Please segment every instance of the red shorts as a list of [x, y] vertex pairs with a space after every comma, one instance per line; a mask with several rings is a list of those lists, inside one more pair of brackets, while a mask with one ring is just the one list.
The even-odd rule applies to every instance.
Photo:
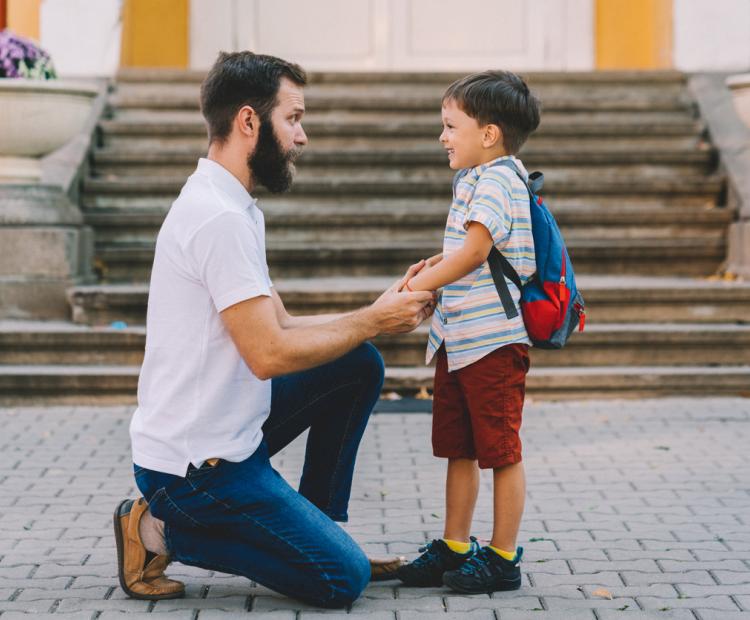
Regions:
[[498, 349], [465, 367], [449, 373], [447, 366], [447, 355], [443, 344], [437, 353], [433, 407], [432, 441], [434, 456], [446, 458], [464, 458], [478, 460], [479, 468], [494, 468], [521, 462], [521, 443], [519, 435], [525, 392], [525, 380], [530, 364], [527, 344], [512, 344]]

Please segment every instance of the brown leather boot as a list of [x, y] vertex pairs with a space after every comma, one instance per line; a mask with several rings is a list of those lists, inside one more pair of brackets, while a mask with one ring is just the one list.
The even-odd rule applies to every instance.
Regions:
[[170, 561], [169, 555], [156, 555], [148, 552], [142, 543], [139, 531], [140, 520], [148, 508], [148, 504], [142, 497], [137, 500], [122, 500], [114, 512], [114, 529], [117, 547], [118, 572], [121, 588], [132, 598], [148, 600], [158, 600], [184, 597], [185, 587], [182, 582], [169, 579], [163, 573]]

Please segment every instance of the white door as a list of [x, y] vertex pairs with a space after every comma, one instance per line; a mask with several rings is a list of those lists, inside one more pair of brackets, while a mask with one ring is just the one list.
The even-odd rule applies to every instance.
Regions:
[[370, 71], [409, 71], [475, 70], [496, 67], [520, 70], [588, 70], [593, 68], [593, 0], [191, 0], [191, 67], [205, 68], [211, 65], [218, 51], [246, 49], [276, 55], [297, 62], [309, 70]]

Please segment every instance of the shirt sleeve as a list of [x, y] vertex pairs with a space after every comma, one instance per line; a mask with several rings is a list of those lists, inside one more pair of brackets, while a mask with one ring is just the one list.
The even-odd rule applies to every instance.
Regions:
[[193, 260], [198, 276], [208, 291], [218, 313], [239, 302], [259, 296], [270, 296], [265, 256], [251, 225], [242, 214], [227, 212], [215, 217], [196, 231], [186, 246], [187, 251]]
[[492, 172], [481, 176], [475, 187], [463, 225], [466, 230], [471, 222], [477, 222], [483, 225], [490, 232], [495, 246], [501, 247], [506, 244], [510, 236], [512, 223], [511, 200], [509, 184], [508, 180], [499, 172]]

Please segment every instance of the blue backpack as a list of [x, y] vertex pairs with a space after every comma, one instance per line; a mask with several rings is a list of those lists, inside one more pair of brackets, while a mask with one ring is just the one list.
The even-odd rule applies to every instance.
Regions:
[[529, 195], [531, 223], [536, 255], [536, 274], [522, 286], [519, 276], [506, 258], [493, 246], [488, 257], [488, 261], [494, 282], [507, 317], [514, 318], [520, 314], [511, 296], [505, 277], [511, 280], [521, 291], [521, 311], [527, 332], [534, 346], [544, 349], [559, 349], [563, 347], [576, 327], [583, 331], [585, 323], [585, 306], [583, 298], [576, 286], [574, 271], [562, 236], [555, 219], [538, 193], [543, 185], [543, 174], [539, 172], [530, 173], [528, 182], [524, 179], [516, 165], [511, 160], [503, 160], [495, 164], [507, 167], [514, 171], [526, 187]]

